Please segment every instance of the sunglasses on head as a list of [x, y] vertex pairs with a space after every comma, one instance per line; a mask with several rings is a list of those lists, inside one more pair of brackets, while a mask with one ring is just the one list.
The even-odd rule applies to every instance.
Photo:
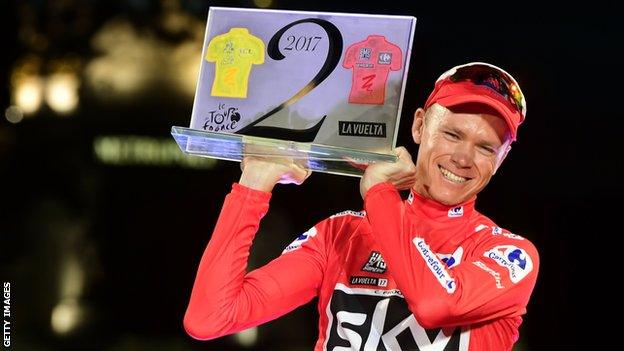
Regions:
[[441, 75], [437, 82], [447, 79], [453, 82], [469, 81], [478, 86], [483, 86], [488, 88], [500, 95], [514, 107], [520, 114], [523, 121], [526, 114], [526, 101], [518, 84], [512, 76], [503, 70], [495, 66], [484, 63], [471, 63], [464, 65], [455, 67]]

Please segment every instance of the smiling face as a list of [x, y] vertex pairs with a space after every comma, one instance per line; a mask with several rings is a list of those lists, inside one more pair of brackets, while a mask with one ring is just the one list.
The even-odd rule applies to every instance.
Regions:
[[422, 109], [416, 110], [412, 131], [414, 140], [419, 146], [417, 161], [417, 179], [414, 188], [417, 193], [447, 205], [456, 205], [473, 197], [485, 187], [504, 158], [511, 142], [507, 126], [503, 118], [487, 113], [479, 113], [473, 108], [466, 112], [453, 112], [435, 103], [426, 112]]

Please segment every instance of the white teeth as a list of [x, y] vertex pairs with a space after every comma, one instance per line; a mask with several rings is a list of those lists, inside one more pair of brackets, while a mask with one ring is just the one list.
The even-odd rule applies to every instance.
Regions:
[[439, 168], [444, 177], [449, 180], [456, 183], [462, 183], [467, 181], [468, 179], [457, 175], [446, 169], [441, 166], [439, 166]]

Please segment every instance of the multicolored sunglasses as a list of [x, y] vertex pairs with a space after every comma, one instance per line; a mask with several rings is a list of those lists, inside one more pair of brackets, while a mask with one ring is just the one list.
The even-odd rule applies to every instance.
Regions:
[[526, 101], [522, 92], [517, 82], [512, 76], [502, 69], [491, 64], [479, 62], [474, 62], [468, 64], [457, 66], [442, 74], [435, 83], [448, 79], [453, 82], [469, 81], [478, 86], [484, 86], [489, 88], [501, 96], [513, 106], [520, 114], [523, 122], [526, 115]]

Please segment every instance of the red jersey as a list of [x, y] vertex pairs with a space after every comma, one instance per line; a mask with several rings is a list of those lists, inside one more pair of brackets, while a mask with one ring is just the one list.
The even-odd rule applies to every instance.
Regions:
[[366, 40], [353, 44], [347, 48], [343, 63], [343, 67], [349, 69], [353, 69], [352, 81], [352, 85], [349, 98], [349, 103], [368, 104], [376, 104], [380, 105], [384, 104], [386, 83], [390, 70], [396, 71], [402, 68], [402, 53], [400, 48], [394, 44], [387, 41], [384, 36], [378, 35], [369, 35]]
[[318, 296], [319, 334], [314, 350], [438, 350], [443, 351], [510, 350], [518, 337], [518, 330], [537, 276], [539, 261], [536, 249], [528, 240], [502, 229], [474, 209], [474, 199], [458, 206], [445, 206], [412, 192], [405, 202], [391, 184], [383, 183], [371, 188], [366, 195], [364, 212], [345, 211], [330, 217], [299, 236], [278, 258], [258, 269], [246, 273], [249, 249], [261, 219], [268, 210], [270, 194], [234, 184], [232, 192], [227, 196], [214, 232], [201, 261], [184, 321], [186, 331], [196, 339], [209, 339], [240, 331], [276, 318]]

